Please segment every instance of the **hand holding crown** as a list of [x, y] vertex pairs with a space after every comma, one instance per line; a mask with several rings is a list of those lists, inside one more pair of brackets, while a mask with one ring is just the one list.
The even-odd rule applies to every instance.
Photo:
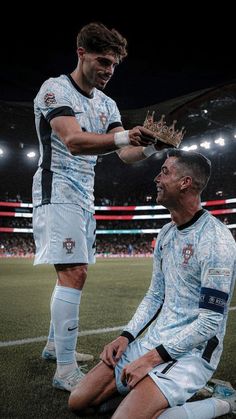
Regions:
[[[151, 131], [155, 134], [154, 143], [156, 146], [159, 142], [166, 144], [170, 147], [178, 148], [185, 134], [184, 128], [183, 126], [179, 132], [179, 129], [175, 130], [176, 120], [173, 121], [172, 125], [168, 126], [164, 119], [166, 115], [162, 115], [160, 121], [154, 121], [154, 116], [155, 112], [153, 111], [151, 115], [148, 110], [146, 118], [144, 122], [143, 126]], [[148, 140], [148, 138], [145, 139]]]

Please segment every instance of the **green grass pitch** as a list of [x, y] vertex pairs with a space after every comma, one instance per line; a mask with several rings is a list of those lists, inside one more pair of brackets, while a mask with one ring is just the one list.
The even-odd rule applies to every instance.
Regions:
[[[52, 266], [41, 266], [33, 267], [32, 260], [14, 259], [0, 259], [0, 342], [5, 342], [41, 338], [38, 342], [25, 343], [20, 345], [0, 346], [0, 417], [4, 419], [13, 418], [55, 419], [74, 418], [74, 414], [70, 413], [67, 408], [68, 393], [53, 389], [51, 385], [51, 380], [55, 370], [55, 364], [41, 360], [41, 352], [44, 345], [43, 337], [48, 334], [50, 296], [55, 283], [56, 275]], [[81, 302], [80, 319], [80, 330], [85, 331], [123, 326], [128, 322], [149, 285], [152, 269], [152, 260], [148, 258], [129, 258], [125, 259], [99, 259], [95, 265], [90, 267]], [[236, 350], [236, 309], [229, 312], [227, 332], [225, 339], [223, 356], [214, 378], [229, 381], [236, 389], [236, 364], [235, 360]], [[78, 351], [92, 353], [95, 357], [95, 361], [86, 365], [89, 370], [99, 359], [99, 355], [105, 343], [113, 339], [118, 335], [119, 331], [95, 334], [80, 337], [78, 343]], [[236, 306], [236, 291], [231, 304], [232, 308]]]

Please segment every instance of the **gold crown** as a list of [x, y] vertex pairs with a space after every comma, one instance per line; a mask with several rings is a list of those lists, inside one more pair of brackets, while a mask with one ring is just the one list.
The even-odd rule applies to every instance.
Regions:
[[158, 121], [154, 121], [154, 117], [155, 111], [153, 111], [151, 115], [148, 110], [148, 112], [146, 118], [143, 124], [144, 127], [150, 130], [155, 134], [155, 138], [174, 147], [179, 147], [180, 144], [183, 138], [186, 131], [184, 131], [184, 127], [183, 126], [179, 132], [179, 129], [175, 130], [175, 125], [177, 122], [175, 119], [172, 124], [173, 125], [168, 126], [164, 120], [165, 116], [166, 115], [162, 115], [160, 120]]

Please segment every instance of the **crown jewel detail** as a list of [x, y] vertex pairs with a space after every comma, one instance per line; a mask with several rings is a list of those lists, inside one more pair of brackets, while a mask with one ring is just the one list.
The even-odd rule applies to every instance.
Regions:
[[177, 122], [175, 119], [172, 124], [173, 125], [167, 126], [165, 119], [164, 121], [165, 115], [162, 115], [159, 121], [154, 121], [154, 117], [155, 111], [153, 111], [151, 115], [148, 110], [147, 115], [143, 124], [144, 127], [152, 131], [155, 135], [156, 139], [173, 146], [174, 147], [179, 147], [180, 144], [183, 138], [186, 131], [184, 131], [184, 127], [183, 126], [179, 132], [179, 129], [175, 130], [175, 126]]

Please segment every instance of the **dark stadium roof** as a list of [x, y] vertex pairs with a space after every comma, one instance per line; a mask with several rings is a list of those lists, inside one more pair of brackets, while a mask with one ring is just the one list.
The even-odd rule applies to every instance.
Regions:
[[[220, 83], [228, 83], [236, 77], [236, 61], [234, 55], [235, 23], [234, 15], [229, 6], [218, 8], [214, 3], [214, 10], [207, 12], [200, 3], [185, 5], [159, 2], [155, 11], [150, 4], [141, 4], [128, 11], [122, 1], [112, 10], [111, 3], [102, 2], [87, 8], [84, 4], [82, 14], [79, 5], [68, 7], [53, 7], [52, 11], [42, 6], [36, 10], [32, 2], [33, 18], [29, 16], [31, 4], [21, 4], [14, 6], [14, 13], [19, 18], [5, 28], [1, 27], [2, 34], [0, 77], [0, 100], [11, 101], [32, 101], [43, 81], [49, 77], [72, 71], [77, 64], [76, 45], [76, 36], [82, 25], [92, 21], [101, 21], [110, 28], [115, 27], [128, 39], [128, 56], [115, 72], [114, 76], [107, 87], [106, 92], [117, 100], [120, 109], [134, 109], [155, 104], [191, 93], [195, 91], [212, 87]], [[11, 8], [8, 15], [11, 16]]]
[[[225, 196], [232, 197], [236, 191], [235, 183], [236, 129], [235, 115], [236, 111], [236, 83], [230, 83], [201, 90], [154, 105], [143, 108], [121, 111], [124, 127], [129, 128], [138, 124], [142, 124], [148, 111], [155, 111], [157, 117], [164, 113], [169, 124], [174, 119], [178, 120], [177, 127], [180, 128], [184, 125], [187, 131], [182, 144], [184, 146], [198, 145], [198, 150], [212, 159], [214, 175], [211, 184], [215, 186], [210, 198], [214, 198], [214, 194], [219, 190], [223, 190]], [[4, 195], [5, 190], [14, 193], [18, 192], [27, 197], [31, 197], [31, 189], [32, 177], [36, 169], [37, 159], [29, 162], [25, 157], [26, 152], [38, 149], [38, 143], [34, 126], [34, 120], [32, 103], [5, 102], [0, 100], [0, 145], [6, 152], [0, 159], [0, 177], [5, 180], [0, 184], [0, 195]], [[106, 196], [115, 191], [116, 195], [123, 194], [132, 194], [134, 190], [146, 189], [147, 193], [154, 189], [149, 180], [153, 179], [160, 167], [161, 161], [154, 157], [144, 162], [129, 166], [125, 165], [114, 155], [98, 157], [96, 192], [98, 196]], [[203, 141], [209, 141], [213, 144], [210, 150], [199, 147]], [[213, 142], [222, 136], [226, 141], [223, 148]], [[160, 152], [159, 159], [164, 155]]]
[[[123, 124], [126, 128], [130, 128], [136, 125], [142, 124], [148, 111], [155, 111], [155, 117], [156, 119], [165, 113], [167, 122], [171, 123], [175, 118], [178, 122], [177, 127], [185, 126], [186, 132], [183, 143], [188, 142], [196, 137], [196, 141], [205, 136], [223, 134], [227, 135], [236, 134], [236, 122], [235, 118], [236, 112], [236, 81], [225, 84], [221, 84], [205, 89], [200, 90], [156, 104], [140, 108], [125, 110], [121, 110]], [[37, 143], [36, 133], [34, 126], [33, 106], [31, 102], [10, 102], [0, 101], [0, 128], [1, 132], [0, 143], [13, 139], [19, 143], [31, 145]]]
[[[83, 14], [79, 9], [80, 5], [55, 8], [50, 12], [47, 7], [36, 8], [32, 3], [33, 18], [30, 17], [31, 4], [14, 5], [14, 14], [18, 17], [5, 28], [1, 27], [0, 106], [0, 146], [5, 147], [5, 154], [0, 159], [0, 194], [7, 190], [11, 193], [19, 192], [23, 195], [30, 196], [32, 177], [36, 167], [37, 158], [29, 161], [25, 158], [25, 152], [38, 147], [34, 124], [32, 102], [42, 82], [47, 78], [72, 71], [76, 65], [76, 36], [81, 26], [92, 21], [101, 21], [109, 27], [116, 27], [128, 40], [128, 56], [115, 72], [114, 76], [106, 89], [106, 93], [116, 100], [121, 111], [124, 125], [128, 128], [136, 124], [142, 124], [148, 110], [156, 110], [156, 117], [164, 112], [169, 123], [174, 119], [178, 120], [177, 127], [185, 126], [187, 131], [182, 145], [191, 145], [198, 144], [210, 138], [213, 144], [217, 136], [224, 136], [226, 140], [224, 148], [217, 145], [208, 150], [198, 147], [214, 161], [215, 170], [214, 181], [219, 189], [226, 185], [233, 184], [235, 160], [236, 68], [234, 49], [235, 30], [234, 13], [230, 8], [214, 5], [214, 9], [207, 14], [205, 7], [199, 3], [186, 5], [158, 3], [156, 11], [150, 4], [141, 4], [130, 11], [126, 10], [126, 5], [121, 2], [113, 7], [110, 2], [87, 7], [83, 5]], [[146, 188], [160, 164], [157, 157], [151, 158], [142, 164], [141, 169], [138, 163], [129, 167], [123, 164], [114, 156], [103, 156], [98, 158], [96, 193], [106, 192], [113, 185], [115, 194], [120, 192], [120, 180], [124, 180], [123, 189], [131, 192], [141, 184]], [[6, 16], [11, 16], [11, 10], [4, 12]], [[116, 171], [112, 170], [116, 163]]]

